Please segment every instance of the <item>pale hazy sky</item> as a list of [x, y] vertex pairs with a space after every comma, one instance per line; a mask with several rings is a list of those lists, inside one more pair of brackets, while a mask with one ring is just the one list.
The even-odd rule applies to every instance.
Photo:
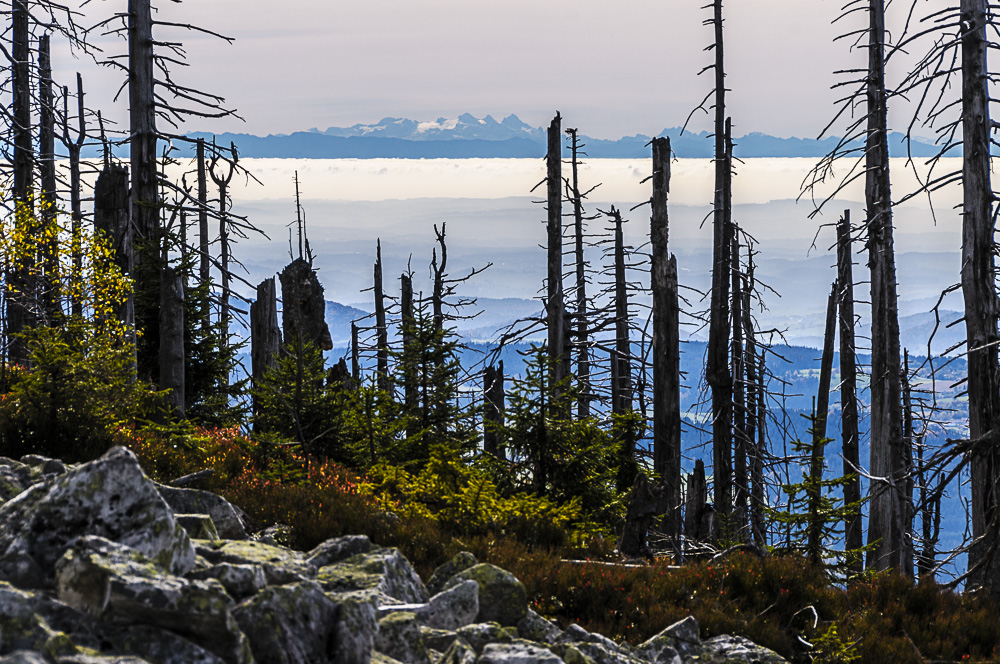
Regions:
[[[236, 38], [232, 46], [208, 36], [157, 28], [157, 39], [184, 39], [191, 67], [173, 72], [178, 82], [219, 93], [247, 120], [192, 121], [184, 130], [233, 131], [266, 134], [375, 122], [388, 115], [426, 121], [465, 113], [502, 117], [513, 112], [531, 125], [544, 126], [558, 108], [569, 125], [592, 137], [613, 138], [639, 133], [652, 134], [681, 123], [711, 88], [710, 74], [696, 75], [714, 56], [703, 50], [712, 37], [703, 0], [336, 0], [188, 0], [181, 4], [163, 0], [162, 19], [194, 23]], [[736, 136], [757, 131], [780, 136], [814, 137], [834, 112], [833, 70], [864, 65], [865, 54], [845, 41], [832, 42], [836, 33], [855, 24], [831, 25], [843, 0], [730, 0], [726, 7], [726, 39], [729, 98]], [[84, 71], [90, 101], [112, 117], [125, 118], [128, 97], [123, 96], [114, 108], [110, 100], [121, 81], [120, 73], [57, 55], [55, 65], [66, 81], [77, 68]], [[95, 0], [87, 7], [89, 16], [125, 9], [126, 0]], [[122, 41], [97, 39], [108, 54], [124, 52]], [[923, 8], [936, 8], [945, 0], [917, 0]], [[707, 116], [701, 115], [694, 128], [708, 128]], [[897, 0], [897, 15], [910, 0]]]

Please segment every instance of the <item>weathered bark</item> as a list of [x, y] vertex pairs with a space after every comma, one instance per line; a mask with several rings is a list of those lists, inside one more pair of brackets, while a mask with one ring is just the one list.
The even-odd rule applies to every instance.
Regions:
[[56, 225], [57, 207], [55, 156], [55, 115], [51, 64], [50, 39], [48, 35], [42, 35], [39, 39], [38, 52], [39, 82], [39, 165], [41, 190], [40, 215], [44, 236], [42, 266], [44, 274], [40, 286], [40, 297], [44, 318], [50, 324], [59, 312], [59, 278], [58, 229]]
[[[11, 54], [13, 61], [11, 66], [13, 157], [13, 193], [15, 205], [22, 213], [16, 216], [15, 222], [22, 226], [32, 224], [31, 206], [32, 202], [31, 192], [34, 155], [31, 132], [30, 36], [27, 0], [12, 0]], [[27, 347], [23, 340], [16, 336], [32, 326], [34, 306], [33, 302], [34, 286], [29, 275], [33, 268], [33, 261], [26, 256], [21, 265], [11, 266], [8, 278], [10, 286], [6, 299], [7, 308], [8, 357], [13, 364], [26, 364], [28, 357]], [[26, 232], [31, 233], [34, 229], [28, 228]]]
[[83, 315], [83, 306], [80, 294], [83, 276], [82, 233], [81, 173], [80, 160], [81, 149], [86, 139], [86, 120], [84, 102], [84, 93], [81, 74], [77, 73], [77, 106], [78, 134], [75, 139], [70, 137], [68, 103], [69, 95], [67, 86], [63, 86], [63, 130], [62, 141], [68, 153], [70, 169], [71, 231], [72, 245], [72, 263], [73, 267], [72, 280], [71, 310], [73, 315], [78, 317]]
[[742, 293], [742, 324], [745, 343], [744, 359], [747, 385], [746, 402], [746, 441], [750, 479], [749, 514], [751, 540], [762, 549], [766, 544], [766, 529], [764, 520], [765, 494], [763, 464], [766, 447], [766, 411], [764, 382], [765, 366], [763, 350], [758, 358], [754, 323], [751, 311], [751, 295], [755, 288], [755, 267], [752, 249], [748, 246], [746, 273], [743, 278]]
[[165, 265], [161, 273], [161, 282], [159, 320], [161, 335], [161, 343], [159, 349], [159, 365], [160, 387], [168, 392], [166, 398], [167, 405], [175, 416], [183, 419], [185, 412], [185, 370], [184, 327], [184, 293], [182, 276], [171, 266]]
[[[991, 121], [989, 105], [986, 29], [990, 18], [987, 0], [962, 0], [960, 4], [962, 25], [963, 163], [963, 232], [961, 284], [964, 298], [968, 357], [969, 426], [971, 439], [978, 438], [1000, 427], [1000, 368], [997, 355], [998, 333], [997, 326], [998, 310], [994, 256], [994, 219], [992, 215], [992, 190], [990, 164]], [[978, 447], [971, 455], [971, 503], [973, 544], [969, 552], [970, 587], [981, 587], [994, 596], [1000, 596], [1000, 470], [1000, 446], [993, 444]]]
[[[276, 365], [281, 345], [281, 331], [278, 322], [276, 288], [274, 277], [261, 281], [256, 288], [256, 299], [250, 306], [251, 362], [251, 387], [258, 390], [263, 384], [263, 380], [267, 371]], [[254, 416], [258, 413], [256, 399], [254, 405]]]
[[[861, 497], [859, 442], [859, 421], [857, 397], [857, 374], [854, 323], [855, 325], [850, 215], [850, 211], [846, 209], [837, 226], [839, 306], [840, 360], [841, 385], [840, 390], [842, 443], [845, 467], [844, 473], [856, 475], [844, 485], [844, 506], [849, 509], [849, 505], [860, 505]], [[845, 519], [845, 550], [859, 552], [863, 545], [862, 518], [860, 508], [856, 506]], [[859, 555], [848, 559], [848, 565], [853, 573], [862, 572], [862, 560]]]
[[[729, 136], [729, 120], [726, 121], [721, 138], [717, 137], [717, 152], [721, 140], [722, 150], [716, 157], [716, 188], [714, 218], [713, 269], [709, 337], [706, 362], [706, 380], [711, 390], [713, 417], [713, 489], [716, 513], [726, 528], [732, 511], [733, 379], [729, 366], [730, 314], [729, 300], [731, 263], [731, 245], [733, 234], [731, 218], [731, 171], [732, 145]], [[717, 12], [721, 12], [721, 1], [717, 0]], [[721, 15], [716, 16], [721, 26]]]
[[[235, 147], [231, 149], [232, 161], [228, 163], [228, 170], [226, 175], [217, 175], [214, 168], [217, 160], [218, 152], [213, 158], [208, 173], [219, 190], [218, 206], [219, 228], [221, 286], [219, 317], [220, 344], [227, 347], [229, 343], [229, 328], [231, 288], [230, 259], [230, 246], [228, 226], [228, 187], [233, 177], [238, 157]], [[311, 268], [312, 262], [310, 257], [306, 257]]]
[[564, 382], [569, 374], [564, 296], [562, 278], [562, 203], [561, 116], [557, 112], [548, 129], [546, 162], [547, 168], [547, 293], [546, 304], [550, 386], [554, 397], [558, 397], [564, 388]]
[[826, 436], [834, 350], [837, 321], [837, 298], [839, 287], [838, 282], [834, 280], [828, 300], [824, 337], [824, 344], [821, 359], [821, 364], [814, 425], [813, 424], [814, 437], [825, 438]]
[[[94, 228], [107, 239], [113, 252], [113, 261], [123, 275], [131, 276], [134, 268], [134, 241], [133, 228], [130, 222], [129, 173], [126, 166], [108, 163], [99, 175], [95, 185]], [[130, 340], [134, 344], [135, 316], [133, 295], [130, 293], [124, 302], [118, 306], [115, 315], [128, 332]]]
[[414, 343], [415, 321], [413, 310], [413, 292], [411, 275], [404, 273], [400, 276], [401, 284], [401, 332], [403, 348], [401, 355], [401, 370], [404, 386], [404, 405], [409, 418], [407, 426], [407, 437], [414, 437], [419, 429], [418, 423], [414, 415], [419, 405], [419, 396], [414, 355], [419, 352]]
[[129, 0], [128, 9], [129, 77], [128, 81], [130, 113], [130, 159], [132, 175], [132, 187], [130, 197], [132, 220], [139, 241], [148, 242], [155, 245], [160, 228], [157, 177], [157, 150], [156, 109], [154, 91], [154, 49], [150, 0]]
[[[623, 229], [623, 220], [619, 211], [612, 206], [610, 213], [614, 224], [615, 330], [615, 351], [614, 356], [616, 365], [614, 375], [616, 387], [612, 411], [615, 415], [624, 416], [632, 415], [633, 407], [633, 392], [631, 352], [629, 297], [628, 290]], [[637, 468], [635, 459], [636, 449], [635, 427], [629, 419], [622, 430], [621, 460], [617, 484], [619, 491], [627, 491], [634, 481]]]
[[653, 164], [650, 237], [651, 255], [653, 386], [653, 455], [654, 471], [665, 483], [663, 531], [674, 544], [676, 557], [680, 555], [681, 516], [680, 494], [681, 472], [680, 368], [679, 355], [679, 314], [676, 258], [668, 251], [669, 221], [667, 202], [670, 178], [670, 144], [668, 138], [660, 137], [652, 140], [652, 160]]
[[743, 306], [744, 302], [741, 277], [739, 270], [739, 241], [734, 230], [731, 240], [731, 322], [732, 338], [730, 348], [731, 373], [733, 378], [734, 505], [731, 527], [733, 533], [744, 539], [746, 534], [745, 528], [748, 511], [749, 492], [746, 393], [743, 335]]
[[484, 452], [502, 460], [506, 459], [506, 451], [500, 443], [500, 429], [504, 426], [505, 412], [504, 370], [502, 359], [498, 364], [486, 366], [484, 370], [484, 400], [485, 404], [483, 416], [484, 428]]
[[322, 350], [327, 351], [332, 349], [332, 341], [325, 317], [324, 290], [310, 264], [299, 257], [283, 269], [279, 276], [282, 289], [282, 335], [286, 345], [295, 341], [300, 345], [315, 344]]
[[704, 463], [701, 459], [696, 461], [694, 470], [688, 478], [685, 513], [685, 535], [689, 544], [707, 540], [712, 534], [705, 529], [706, 522], [704, 517], [707, 511], [707, 487]]
[[574, 224], [576, 293], [576, 327], [577, 403], [577, 417], [582, 420], [590, 416], [591, 387], [590, 382], [590, 357], [587, 309], [587, 287], [586, 265], [584, 246], [584, 231], [582, 197], [579, 185], [578, 169], [580, 145], [576, 128], [570, 128], [565, 131], [571, 138], [572, 155], [571, 160], [572, 177], [570, 186], [573, 205]]
[[390, 390], [388, 367], [388, 340], [382, 278], [383, 276], [380, 239], [377, 243], [377, 256], [373, 271], [374, 289], [374, 300], [376, 324], [377, 386], [379, 390], [386, 392]]
[[912, 558], [908, 544], [909, 526], [905, 521], [903, 486], [906, 468], [903, 447], [900, 376], [900, 356], [887, 137], [887, 114], [884, 63], [885, 31], [884, 0], [869, 0], [869, 67], [867, 81], [866, 188], [869, 265], [871, 273], [872, 333], [870, 473], [874, 476], [887, 479], [871, 481], [868, 542], [871, 547], [866, 564], [868, 569], [880, 571], [892, 569], [912, 575]]
[[351, 327], [351, 374], [356, 384], [360, 384], [360, 369], [359, 346], [359, 331], [356, 323], [352, 320]]
[[211, 290], [210, 264], [209, 259], [210, 246], [208, 216], [208, 204], [205, 142], [204, 138], [198, 138], [196, 145], [198, 211], [199, 229], [199, 279], [204, 291], [204, 296], [201, 304], [201, 326], [203, 334], [208, 332], [211, 326], [210, 306]]

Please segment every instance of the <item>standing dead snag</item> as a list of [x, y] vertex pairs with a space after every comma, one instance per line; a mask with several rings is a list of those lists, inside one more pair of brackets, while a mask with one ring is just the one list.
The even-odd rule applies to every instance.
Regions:
[[910, 524], [905, 520], [907, 498], [903, 494], [907, 464], [904, 458], [901, 401], [899, 334], [890, 191], [885, 74], [885, 27], [884, 0], [869, 0], [867, 103], [867, 122], [865, 148], [867, 225], [872, 309], [871, 421], [870, 472], [875, 478], [886, 478], [871, 481], [868, 542], [871, 547], [866, 567], [878, 571], [893, 569], [912, 576], [912, 558], [909, 542]]
[[[266, 372], [276, 365], [281, 345], [281, 331], [278, 323], [276, 290], [274, 278], [272, 277], [261, 282], [256, 288], [256, 299], [250, 306], [251, 364], [251, 385], [253, 389], [261, 389]], [[254, 404], [254, 416], [258, 413], [256, 398]]]
[[628, 283], [626, 273], [626, 256], [623, 233], [623, 221], [620, 211], [613, 206], [607, 214], [612, 218], [614, 238], [613, 251], [615, 345], [612, 352], [612, 413], [621, 417], [621, 458], [617, 482], [618, 491], [623, 492], [632, 486], [638, 467], [636, 462], [637, 424], [633, 418], [633, 398], [632, 361]]
[[[844, 485], [844, 502], [845, 510], [852, 510], [851, 506], [860, 504], [861, 498], [859, 443], [859, 422], [857, 396], [857, 374], [854, 326], [855, 322], [850, 217], [850, 211], [846, 209], [837, 226], [838, 298], [840, 345], [840, 370], [841, 378], [840, 389], [842, 448], [845, 464], [845, 475], [855, 474]], [[845, 522], [845, 551], [859, 551], [863, 545], [863, 533], [860, 509], [854, 507]], [[862, 559], [847, 560], [848, 568], [855, 573], [862, 572]]]
[[77, 106], [78, 134], [75, 139], [70, 137], [68, 104], [69, 94], [67, 86], [63, 86], [62, 142], [68, 153], [70, 169], [71, 233], [73, 251], [72, 260], [73, 269], [72, 278], [72, 313], [76, 316], [83, 316], [83, 307], [78, 294], [82, 284], [83, 261], [82, 250], [82, 226], [83, 220], [81, 198], [81, 169], [80, 158], [81, 150], [86, 139], [86, 123], [82, 77], [77, 72]]
[[[95, 231], [106, 238], [113, 252], [113, 259], [121, 274], [132, 277], [134, 264], [134, 231], [130, 222], [129, 205], [129, 171], [124, 165], [109, 162], [101, 172], [95, 185], [94, 222]], [[135, 318], [133, 293], [129, 293], [127, 298], [115, 313], [130, 336], [129, 342], [134, 344]]]
[[201, 284], [205, 289], [204, 298], [201, 304], [201, 325], [203, 334], [207, 334], [211, 326], [210, 307], [211, 289], [210, 262], [210, 246], [208, 216], [208, 204], [205, 142], [204, 138], [198, 138], [196, 144], [197, 178], [197, 192], [199, 231], [199, 277]]
[[39, 37], [39, 82], [39, 165], [41, 190], [40, 211], [42, 234], [47, 238], [43, 245], [44, 256], [41, 261], [43, 275], [40, 285], [40, 308], [48, 325], [53, 321], [60, 307], [57, 290], [59, 268], [57, 214], [57, 187], [55, 155], [55, 113], [51, 64], [50, 39], [48, 34]]
[[183, 418], [185, 413], [185, 371], [184, 332], [184, 297], [183, 276], [169, 265], [164, 265], [161, 275], [159, 322], [161, 333], [161, 341], [159, 349], [159, 365], [160, 387], [168, 391], [166, 399], [169, 408], [176, 417]]
[[584, 222], [582, 201], [584, 194], [580, 191], [578, 171], [581, 144], [578, 137], [578, 129], [570, 128], [565, 131], [571, 137], [571, 171], [570, 194], [573, 206], [575, 267], [576, 285], [575, 289], [576, 309], [576, 323], [577, 373], [576, 377], [578, 393], [577, 400], [577, 417], [582, 420], [590, 416], [591, 387], [590, 382], [590, 356], [587, 308], [587, 287], [586, 263], [584, 249]]
[[229, 345], [229, 324], [230, 310], [229, 303], [231, 294], [230, 285], [230, 248], [228, 226], [228, 187], [233, 177], [238, 160], [238, 154], [235, 144], [231, 144], [230, 152], [233, 160], [226, 162], [228, 169], [226, 175], [216, 174], [216, 166], [220, 155], [213, 144], [213, 154], [208, 171], [213, 181], [219, 189], [219, 225], [221, 288], [221, 300], [219, 314], [220, 344]]
[[[972, 441], [1000, 429], [1000, 365], [998, 361], [998, 309], [996, 278], [993, 203], [995, 196], [992, 189], [990, 154], [992, 124], [989, 105], [987, 51], [990, 46], [986, 33], [991, 16], [986, 0], [961, 0], [962, 81], [963, 189], [963, 231], [961, 283], [964, 300], [968, 356], [969, 434]], [[970, 586], [984, 588], [995, 597], [1000, 597], [1000, 506], [1000, 446], [979, 445], [971, 455], [971, 500], [973, 544], [969, 552]]]
[[678, 292], [676, 258], [668, 251], [669, 221], [667, 205], [670, 177], [670, 144], [668, 138], [660, 137], [652, 140], [653, 183], [650, 228], [653, 349], [653, 469], [665, 484], [663, 530], [674, 546], [676, 559], [680, 556], [681, 514], [681, 449], [679, 319]]
[[505, 408], [504, 375], [503, 361], [500, 360], [497, 365], [489, 365], [484, 368], [483, 380], [485, 405], [483, 415], [484, 432], [483, 437], [483, 451], [501, 460], [506, 460], [506, 450], [501, 446], [500, 437], [500, 431], [504, 425]]
[[400, 323], [403, 348], [400, 361], [404, 387], [404, 403], [406, 411], [409, 417], [406, 434], [409, 439], [418, 433], [418, 421], [413, 415], [419, 407], [419, 397], [414, 358], [419, 349], [414, 348], [415, 339], [416, 321], [414, 315], [414, 303], [411, 273], [403, 273], [400, 278], [401, 282]]
[[376, 320], [377, 370], [376, 380], [379, 391], [388, 392], [390, 388], [389, 380], [388, 359], [389, 355], [385, 305], [382, 279], [383, 275], [380, 240], [378, 240], [376, 261], [373, 270], [375, 316]]
[[324, 351], [332, 350], [333, 345], [328, 326], [325, 321], [325, 303], [323, 295], [324, 289], [311, 265], [304, 259], [298, 258], [283, 269], [279, 276], [282, 289], [282, 335], [286, 345], [295, 342], [300, 345], [314, 344]]
[[562, 190], [563, 184], [561, 172], [561, 116], [557, 112], [548, 129], [546, 162], [547, 166], [547, 291], [546, 306], [550, 383], [550, 388], [556, 397], [560, 394], [569, 375], [569, 359], [566, 346], [567, 335], [562, 275]]
[[[23, 213], [16, 216], [15, 222], [22, 226], [31, 223], [31, 186], [34, 156], [31, 132], [31, 89], [29, 65], [30, 61], [30, 29], [27, 0], [12, 0], [12, 41], [11, 50], [13, 162], [13, 194], [15, 209]], [[34, 291], [29, 275], [33, 267], [30, 261], [23, 265], [12, 267], [9, 279], [10, 288], [7, 294], [7, 319], [8, 359], [15, 364], [26, 364], [28, 357], [27, 345], [18, 335], [32, 326], [32, 312], [34, 307], [31, 301]]]

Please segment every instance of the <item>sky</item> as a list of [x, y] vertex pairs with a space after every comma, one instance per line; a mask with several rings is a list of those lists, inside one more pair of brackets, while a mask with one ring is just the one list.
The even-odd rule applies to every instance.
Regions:
[[[711, 72], [697, 74], [714, 56], [704, 49], [713, 37], [704, 0], [478, 0], [287, 0], [282, 3], [260, 0], [161, 0], [159, 19], [193, 24], [234, 37], [233, 44], [202, 34], [157, 27], [155, 38], [184, 42], [190, 67], [174, 69], [177, 82], [221, 95], [245, 119], [195, 120], [184, 127], [185, 131], [243, 132], [261, 135], [376, 122], [384, 116], [428, 120], [467, 113], [500, 118], [512, 113], [533, 126], [545, 126], [556, 110], [585, 135], [613, 139], [636, 134], [650, 135], [681, 124], [712, 88]], [[838, 32], [859, 27], [860, 13], [834, 25], [842, 0], [731, 0], [725, 7], [728, 99], [736, 136], [757, 131], [777, 136], [815, 137], [834, 114], [836, 70], [864, 65], [865, 53], [845, 40], [833, 42]], [[90, 101], [121, 122], [126, 118], [128, 98], [110, 101], [123, 80], [120, 72], [60, 53], [56, 57], [57, 77], [83, 71]], [[92, 22], [126, 6], [125, 0], [91, 0], [84, 9]], [[94, 34], [93, 41], [108, 55], [125, 52], [122, 39]], [[909, 0], [890, 5], [890, 24], [898, 23]], [[708, 114], [697, 113], [692, 128], [710, 129]], [[916, 0], [923, 11], [943, 6], [946, 0]]]

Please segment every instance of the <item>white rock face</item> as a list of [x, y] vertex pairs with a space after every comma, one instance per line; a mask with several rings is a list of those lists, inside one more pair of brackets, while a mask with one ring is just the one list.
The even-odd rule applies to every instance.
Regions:
[[479, 612], [479, 585], [475, 581], [469, 580], [461, 583], [432, 597], [426, 605], [416, 611], [417, 618], [426, 626], [437, 629], [454, 630], [474, 622]]

